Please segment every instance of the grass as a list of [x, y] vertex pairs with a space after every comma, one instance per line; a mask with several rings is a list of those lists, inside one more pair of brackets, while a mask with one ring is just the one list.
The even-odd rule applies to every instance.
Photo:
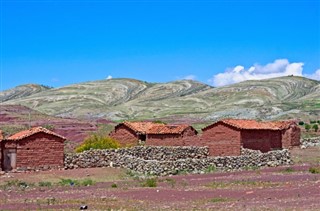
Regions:
[[149, 178], [145, 180], [142, 184], [143, 187], [157, 187], [157, 178]]
[[288, 167], [280, 171], [283, 173], [292, 173], [296, 171], [291, 167]]
[[52, 183], [50, 182], [42, 181], [38, 183], [38, 186], [43, 187], [51, 187], [52, 185]]
[[270, 187], [274, 187], [278, 185], [278, 183], [271, 182], [267, 181], [253, 181], [239, 180], [235, 180], [237, 181], [225, 182], [212, 182], [207, 185], [207, 187], [214, 189], [223, 189], [234, 188], [253, 187], [260, 187], [265, 188]]
[[58, 184], [58, 185], [65, 186], [88, 186], [96, 184], [94, 183], [96, 182], [91, 179], [78, 180], [74, 179], [61, 179], [59, 183]]
[[214, 203], [218, 203], [230, 201], [230, 199], [226, 198], [216, 197], [218, 198], [214, 198], [210, 199], [210, 202]]
[[211, 165], [207, 167], [204, 172], [207, 173], [211, 173], [216, 171], [216, 167], [212, 165]]

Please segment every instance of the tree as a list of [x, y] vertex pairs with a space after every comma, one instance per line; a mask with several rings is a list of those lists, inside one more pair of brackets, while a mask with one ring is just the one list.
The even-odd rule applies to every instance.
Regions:
[[305, 129], [307, 132], [311, 129], [311, 125], [309, 124], [305, 124]]
[[315, 132], [317, 132], [319, 128], [318, 129], [318, 124], [314, 124], [312, 128], [313, 128]]

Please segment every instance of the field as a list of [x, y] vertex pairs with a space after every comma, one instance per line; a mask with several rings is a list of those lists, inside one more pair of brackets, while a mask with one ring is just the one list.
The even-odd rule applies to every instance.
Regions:
[[144, 177], [123, 169], [109, 168], [99, 168], [68, 170], [59, 170], [42, 172], [22, 173], [11, 173], [1, 176], [0, 185], [0, 210], [50, 210], [54, 209], [63, 210], [79, 210], [80, 206], [87, 205], [89, 210], [318, 210], [320, 206], [320, 148], [314, 148], [292, 150], [292, 154], [296, 164], [290, 166], [259, 169], [249, 169], [239, 172], [215, 172], [199, 175], [192, 175], [184, 174], [168, 177]]

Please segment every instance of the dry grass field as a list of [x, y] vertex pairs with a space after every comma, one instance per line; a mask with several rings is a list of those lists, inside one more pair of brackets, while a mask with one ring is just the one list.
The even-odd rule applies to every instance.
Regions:
[[320, 147], [316, 148], [298, 149], [291, 150], [295, 165], [272, 168], [254, 169], [237, 172], [215, 172], [199, 175], [190, 175], [186, 174], [166, 177], [144, 177], [123, 169], [113, 168], [98, 168], [21, 173], [9, 173], [0, 177], [0, 210], [79, 210], [80, 206], [87, 205], [89, 210], [318, 210], [320, 206]]

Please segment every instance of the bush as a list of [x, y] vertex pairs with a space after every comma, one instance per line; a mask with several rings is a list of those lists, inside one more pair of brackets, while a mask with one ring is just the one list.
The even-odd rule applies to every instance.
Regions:
[[92, 149], [115, 149], [120, 147], [120, 144], [115, 140], [111, 138], [106, 136], [102, 136], [97, 134], [93, 134], [86, 138], [82, 144], [78, 147], [76, 148], [76, 152], [81, 152]]
[[311, 129], [311, 125], [309, 124], [305, 124], [305, 129], [307, 132]]
[[110, 186], [113, 188], [117, 188], [117, 184], [114, 183]]
[[82, 181], [81, 184], [81, 185], [86, 186], [90, 186], [94, 184], [94, 181], [91, 179], [86, 179]]
[[317, 132], [319, 128], [317, 124], [314, 124], [312, 128], [313, 128], [315, 132]]
[[313, 120], [310, 120], [310, 124], [314, 124], [318, 121]]
[[303, 121], [299, 121], [299, 123], [298, 124], [302, 126], [303, 124], [304, 126], [304, 122]]
[[320, 172], [320, 167], [310, 167], [309, 170], [310, 173], [315, 174], [319, 174]]

